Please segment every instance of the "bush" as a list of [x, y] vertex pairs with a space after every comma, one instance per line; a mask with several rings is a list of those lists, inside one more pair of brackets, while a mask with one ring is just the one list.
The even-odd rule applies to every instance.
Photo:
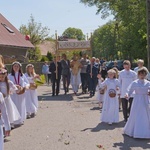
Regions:
[[49, 60], [46, 56], [42, 56], [41, 62], [49, 61]]
[[53, 58], [52, 53], [51, 54], [48, 50], [47, 54], [46, 58], [47, 57], [49, 61], [52, 61]]

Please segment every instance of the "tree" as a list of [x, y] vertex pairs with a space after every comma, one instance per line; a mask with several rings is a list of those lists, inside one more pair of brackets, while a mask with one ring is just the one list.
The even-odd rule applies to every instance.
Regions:
[[35, 47], [34, 51], [33, 49], [30, 50], [29, 48], [28, 53], [28, 57], [30, 61], [37, 61], [41, 60], [42, 56], [41, 57], [41, 52], [39, 48], [40, 47], [35, 46]]
[[117, 50], [115, 45], [117, 45], [117, 41], [115, 41], [116, 39], [114, 32], [115, 28], [115, 22], [113, 22], [111, 21], [95, 30], [92, 37], [92, 41], [91, 44], [92, 42], [93, 55], [97, 57], [103, 57], [109, 59], [113, 59], [118, 57]]
[[114, 34], [116, 37], [114, 43], [115, 49], [117, 48], [122, 55], [125, 60], [126, 58], [131, 60], [139, 58], [143, 59], [147, 62], [147, 58], [145, 57], [147, 52], [146, 47], [147, 44], [146, 39], [146, 2], [142, 0], [125, 0], [127, 1], [121, 0], [92, 0], [94, 1], [88, 0], [79, 0], [83, 3], [89, 6], [96, 6], [97, 8], [97, 14], [100, 13], [102, 14], [102, 18], [105, 18], [111, 14], [115, 15], [114, 16], [114, 20], [118, 25], [116, 35]]
[[20, 29], [19, 29], [22, 34], [25, 35], [29, 35], [30, 38], [29, 39], [31, 43], [35, 46], [35, 50], [31, 50], [27, 51], [29, 52], [29, 56], [28, 54], [30, 60], [39, 60], [41, 59], [41, 55], [40, 50], [37, 46], [37, 44], [41, 43], [41, 42], [47, 38], [49, 38], [49, 31], [48, 27], [42, 27], [42, 24], [40, 23], [35, 22], [35, 20], [33, 16], [31, 14], [30, 19], [27, 25], [21, 25]]
[[30, 19], [27, 25], [21, 25], [20, 29], [19, 29], [22, 34], [24, 35], [28, 35], [30, 36], [30, 40], [33, 45], [37, 45], [38, 44], [50, 36], [48, 36], [49, 34], [49, 28], [47, 27], [42, 27], [42, 24], [40, 23], [35, 22], [35, 20], [33, 16], [31, 14]]
[[85, 39], [85, 35], [83, 33], [81, 29], [73, 28], [70, 27], [68, 28], [64, 31], [62, 35], [69, 38], [74, 38], [80, 40], [84, 40]]
[[52, 53], [51, 54], [48, 50], [47, 54], [46, 58], [47, 57], [49, 61], [52, 61], [53, 58]]

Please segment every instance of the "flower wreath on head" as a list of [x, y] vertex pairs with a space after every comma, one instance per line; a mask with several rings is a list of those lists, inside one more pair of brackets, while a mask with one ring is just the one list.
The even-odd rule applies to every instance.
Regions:
[[7, 72], [7, 70], [6, 69], [2, 69], [1, 67], [0, 72], [0, 74], [6, 74]]
[[20, 62], [16, 61], [11, 64], [13, 65], [18, 64], [21, 68], [22, 66], [22, 64]]

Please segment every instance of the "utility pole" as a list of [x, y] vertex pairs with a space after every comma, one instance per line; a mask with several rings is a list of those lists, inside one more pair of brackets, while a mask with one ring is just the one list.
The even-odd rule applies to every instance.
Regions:
[[147, 61], [148, 64], [147, 68], [148, 66], [148, 70], [150, 70], [150, 0], [146, 0], [146, 9], [147, 23], [147, 57], [148, 63]]

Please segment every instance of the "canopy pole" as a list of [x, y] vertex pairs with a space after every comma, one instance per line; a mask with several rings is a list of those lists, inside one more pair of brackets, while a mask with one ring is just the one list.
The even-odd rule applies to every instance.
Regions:
[[56, 48], [55, 46], [56, 50], [56, 63], [55, 61], [56, 67], [56, 79], [58, 79], [58, 66], [57, 61], [58, 57], [57, 59], [58, 55], [58, 43], [57, 30], [55, 32], [56, 43], [55, 44]]

